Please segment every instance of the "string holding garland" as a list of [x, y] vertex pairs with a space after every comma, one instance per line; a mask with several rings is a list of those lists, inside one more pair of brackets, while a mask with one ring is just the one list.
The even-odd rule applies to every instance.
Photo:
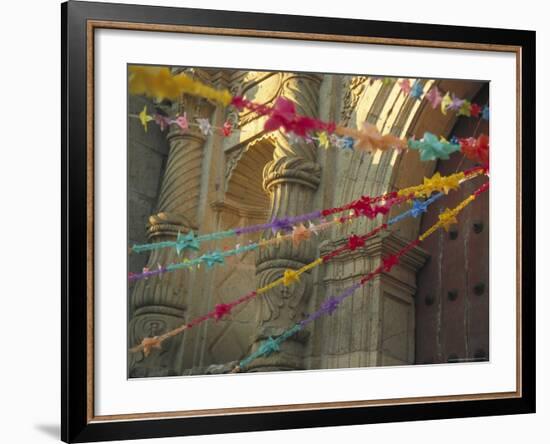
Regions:
[[398, 81], [397, 78], [386, 77], [384, 78], [370, 78], [374, 80], [380, 79], [384, 84], [392, 84], [397, 82], [401, 93], [420, 101], [424, 99], [428, 101], [433, 109], [439, 109], [443, 115], [447, 115], [447, 111], [454, 111], [460, 116], [478, 118], [489, 121], [490, 116], [489, 106], [470, 102], [469, 100], [457, 97], [455, 94], [448, 91], [443, 95], [441, 91], [437, 86], [433, 86], [424, 94], [424, 88], [417, 78], [412, 85], [409, 78]]
[[[135, 352], [143, 351], [146, 356], [151, 352], [152, 348], [160, 348], [162, 342], [169, 338], [177, 335], [184, 331], [210, 319], [219, 320], [231, 313], [232, 309], [236, 306], [246, 302], [280, 285], [289, 286], [299, 281], [302, 274], [330, 260], [348, 250], [352, 251], [365, 246], [367, 241], [381, 231], [386, 229], [391, 225], [407, 217], [418, 217], [423, 211], [418, 208], [426, 208], [437, 199], [446, 194], [443, 190], [436, 195], [422, 202], [413, 203], [413, 207], [405, 212], [407, 216], [401, 215], [397, 216], [386, 223], [380, 225], [364, 235], [351, 235], [343, 246], [339, 247], [296, 270], [290, 269], [285, 270], [281, 277], [262, 287], [252, 291], [228, 303], [217, 304], [211, 311], [191, 321], [165, 333], [159, 336], [144, 338], [141, 343], [130, 349], [130, 351]], [[417, 193], [424, 196], [427, 191], [422, 191], [418, 189], [413, 193]], [[430, 188], [437, 185], [430, 183]]]
[[[291, 139], [302, 140], [309, 142], [316, 141], [321, 148], [327, 149], [333, 146], [345, 150], [359, 150], [369, 152], [376, 150], [385, 150], [391, 148], [401, 151], [408, 149], [417, 150], [422, 161], [437, 160], [437, 159], [448, 160], [451, 154], [460, 151], [468, 158], [483, 165], [488, 165], [489, 159], [489, 137], [483, 134], [476, 138], [455, 138], [448, 142], [444, 137], [439, 137], [429, 132], [425, 132], [422, 138], [418, 140], [411, 138], [406, 141], [390, 134], [382, 135], [374, 125], [365, 122], [359, 131], [351, 128], [337, 127], [334, 131], [342, 136], [320, 132], [315, 136], [298, 136], [293, 133], [288, 133]], [[206, 118], [197, 119], [197, 124], [189, 123], [185, 114], [172, 118], [158, 114], [152, 115], [145, 114], [147, 109], [146, 106], [139, 115], [129, 115], [140, 119], [147, 132], [147, 123], [153, 121], [159, 124], [162, 131], [171, 124], [177, 125], [183, 133], [191, 126], [199, 127], [204, 135], [212, 134], [213, 129], [219, 130], [222, 135], [226, 137], [232, 134], [233, 127], [230, 122], [225, 122], [222, 127], [213, 127]]]
[[[129, 90], [130, 94], [144, 95], [160, 101], [166, 98], [172, 100], [176, 99], [182, 94], [187, 94], [202, 97], [225, 106], [232, 104], [242, 109], [246, 107], [253, 111], [267, 115], [270, 111], [269, 107], [252, 103], [241, 97], [232, 95], [227, 89], [217, 89], [191, 77], [185, 73], [174, 74], [166, 67], [138, 66], [134, 65], [129, 67]], [[488, 105], [483, 106], [458, 97], [453, 93], [448, 91], [443, 95], [436, 85], [424, 94], [422, 83], [417, 78], [411, 86], [410, 79], [406, 78], [398, 82], [398, 78], [388, 77], [370, 77], [371, 81], [379, 80], [388, 85], [397, 82], [402, 93], [418, 100], [426, 99], [431, 105], [433, 109], [439, 108], [444, 115], [450, 110], [456, 111], [459, 116], [474, 117], [489, 120], [490, 114]], [[335, 131], [331, 124], [325, 124], [310, 117], [301, 122], [296, 122], [298, 131], [292, 131], [299, 135], [301, 131], [321, 130]], [[280, 113], [274, 114], [269, 126], [278, 127], [285, 124], [284, 114], [293, 111], [287, 103], [279, 103]]]
[[387, 227], [387, 225], [383, 224], [366, 234], [361, 236], [352, 236], [347, 245], [339, 248], [337, 254], [333, 252], [320, 257], [296, 270], [288, 269], [284, 271], [283, 276], [262, 287], [252, 291], [239, 298], [228, 303], [217, 304], [214, 309], [204, 315], [197, 318], [160, 336], [152, 338], [146, 338], [138, 345], [129, 350], [133, 352], [143, 351], [146, 356], [150, 353], [151, 348], [158, 348], [163, 341], [199, 324], [210, 319], [219, 320], [230, 313], [234, 307], [250, 300], [278, 286], [283, 285], [288, 286], [299, 281], [301, 275], [306, 272], [326, 262], [349, 248], [356, 248], [359, 243], [365, 244], [365, 241]]
[[[424, 178], [423, 184], [388, 193], [375, 197], [365, 195], [344, 205], [294, 216], [275, 218], [268, 223], [252, 225], [218, 232], [209, 233], [197, 236], [191, 230], [186, 234], [179, 233], [174, 241], [164, 241], [133, 245], [129, 251], [139, 253], [167, 248], [175, 248], [178, 255], [185, 250], [199, 251], [201, 243], [208, 241], [218, 240], [269, 230], [275, 235], [281, 231], [291, 233], [281, 237], [277, 240], [295, 239], [301, 234], [306, 235], [302, 228], [296, 231], [300, 224], [308, 223], [307, 231], [317, 235], [320, 227], [311, 222], [316, 219], [323, 218], [350, 210], [353, 217], [364, 216], [372, 220], [379, 214], [387, 214], [392, 206], [404, 201], [396, 197], [405, 198], [428, 196], [439, 189], [447, 194], [450, 190], [458, 188], [460, 181], [485, 173], [486, 169], [482, 167], [475, 167], [464, 171], [445, 176], [436, 173], [430, 178]], [[144, 270], [144, 278], [165, 272], [159, 266], [158, 270]], [[232, 253], [227, 252], [226, 256], [239, 254], [239, 250]], [[191, 266], [201, 263], [189, 261], [187, 266]], [[132, 275], [131, 279], [140, 279], [140, 275]], [[346, 220], [350, 220], [349, 216]]]
[[[129, 281], [133, 281], [158, 275], [172, 271], [191, 268], [205, 262], [208, 268], [218, 264], [223, 266], [226, 257], [240, 254], [262, 248], [285, 241], [291, 240], [295, 246], [310, 238], [312, 234], [318, 235], [323, 231], [335, 225], [350, 222], [361, 215], [373, 219], [379, 214], [387, 214], [394, 205], [400, 204], [412, 198], [414, 194], [406, 196], [401, 196], [388, 199], [384, 204], [371, 207], [369, 202], [369, 211], [353, 211], [347, 216], [339, 217], [331, 221], [322, 221], [319, 225], [315, 225], [310, 222], [310, 227], [305, 227], [302, 223], [294, 226], [278, 219], [281, 230], [289, 233], [282, 235], [273, 221], [272, 226], [276, 236], [269, 239], [262, 239], [244, 246], [237, 246], [233, 249], [205, 253], [199, 257], [191, 259], [186, 258], [181, 262], [163, 266], [159, 264], [157, 269], [144, 268], [141, 274], [130, 272], [128, 277]], [[183, 250], [189, 248], [198, 249], [197, 239], [192, 232], [185, 235], [178, 234], [175, 244], [178, 254]]]
[[[447, 209], [439, 215], [438, 221], [416, 239], [409, 243], [395, 254], [382, 258], [381, 262], [378, 267], [364, 276], [356, 283], [348, 287], [339, 294], [328, 298], [322, 303], [319, 309], [286, 330], [276, 338], [270, 337], [259, 345], [258, 349], [240, 361], [238, 365], [234, 367], [231, 373], [236, 373], [246, 369], [255, 360], [261, 357], [268, 356], [273, 353], [280, 351], [280, 345], [319, 318], [326, 315], [330, 315], [340, 307], [343, 301], [369, 282], [376, 276], [384, 272], [390, 272], [399, 262], [401, 257], [418, 245], [439, 228], [444, 228], [447, 232], [451, 225], [458, 222], [456, 218], [463, 209], [489, 188], [488, 181], [480, 187], [453, 209]], [[445, 193], [439, 193], [424, 201], [408, 212], [423, 212], [429, 204], [442, 197]], [[388, 226], [402, 219], [406, 213], [404, 213], [389, 221]]]
[[[219, 90], [192, 78], [184, 73], [172, 74], [168, 68], [134, 66], [130, 68], [129, 89], [131, 94], [143, 94], [160, 100], [164, 98], [176, 98], [183, 93], [200, 96], [226, 106], [231, 105], [240, 110], [247, 109], [261, 116], [267, 117], [263, 127], [265, 131], [283, 130], [286, 134], [307, 140], [317, 140], [322, 147], [336, 146], [345, 149], [371, 152], [375, 150], [386, 150], [392, 148], [402, 151], [408, 148], [418, 150], [422, 160], [448, 159], [451, 153], [462, 150], [472, 159], [486, 165], [489, 160], [476, 156], [477, 150], [472, 150], [469, 139], [458, 140], [455, 144], [427, 132], [419, 142], [412, 138], [406, 141], [390, 134], [382, 135], [375, 126], [365, 122], [361, 128], [356, 129], [339, 126], [332, 122], [325, 122], [319, 119], [298, 114], [293, 102], [283, 97], [277, 97], [273, 106], [258, 104], [240, 96], [232, 96], [228, 90]], [[436, 86], [425, 95], [430, 102], [441, 106], [442, 111], [455, 110], [460, 115], [472, 115], [472, 104], [468, 101], [449, 94], [442, 96]], [[156, 121], [162, 128], [166, 127], [167, 121], [163, 115], [148, 116], [146, 108], [138, 115], [146, 131], [148, 122]], [[184, 114], [167, 122], [175, 121], [184, 131], [190, 126]], [[408, 93], [418, 100], [422, 99], [417, 80]], [[226, 137], [232, 133], [231, 122], [225, 122], [221, 131]], [[206, 132], [211, 131], [212, 126], [203, 121], [199, 123]], [[478, 104], [473, 109], [474, 115], [479, 116]], [[488, 108], [483, 109], [482, 117], [488, 117]]]

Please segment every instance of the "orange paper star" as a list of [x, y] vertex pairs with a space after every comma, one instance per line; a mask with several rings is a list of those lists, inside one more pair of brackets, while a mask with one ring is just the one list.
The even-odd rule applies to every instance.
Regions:
[[302, 224], [298, 225], [293, 228], [292, 237], [292, 241], [294, 246], [298, 246], [302, 240], [306, 240], [310, 238], [311, 234], [311, 232]]
[[140, 344], [132, 349], [130, 351], [136, 352], [142, 350], [146, 358], [151, 352], [153, 348], [161, 349], [161, 342], [160, 337], [156, 336], [154, 337], [148, 337], [144, 338]]
[[365, 122], [360, 130], [356, 130], [351, 128], [337, 127], [336, 131], [338, 134], [351, 137], [355, 139], [354, 147], [359, 150], [369, 151], [373, 151], [377, 149], [384, 150], [392, 147], [401, 150], [407, 148], [407, 142], [391, 134], [382, 135], [374, 125]]

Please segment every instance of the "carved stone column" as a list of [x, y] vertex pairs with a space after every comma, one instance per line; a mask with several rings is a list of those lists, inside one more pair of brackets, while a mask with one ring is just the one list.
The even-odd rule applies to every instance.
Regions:
[[[205, 136], [194, 125], [184, 132], [174, 124], [169, 129], [167, 136], [170, 148], [164, 175], [161, 184], [156, 213], [149, 218], [148, 237], [151, 242], [158, 241], [175, 240], [179, 231], [183, 234], [198, 228], [198, 212]], [[143, 338], [159, 335], [185, 322], [186, 306], [188, 299], [185, 271], [181, 270], [137, 282], [129, 303], [130, 311], [129, 338], [130, 346], [140, 343]], [[161, 350], [154, 350], [147, 358], [141, 353], [130, 353], [129, 364], [129, 377], [164, 376], [178, 374], [180, 368], [176, 362], [180, 343], [183, 335], [164, 341]], [[204, 117], [209, 118], [214, 108], [207, 101], [186, 96], [180, 105], [180, 113], [185, 112], [190, 123], [194, 123], [196, 118]], [[165, 265], [177, 260], [181, 261], [184, 256], [178, 257], [174, 248], [152, 251], [147, 264], [147, 268], [154, 269], [160, 264]]]
[[[320, 167], [316, 161], [316, 145], [300, 142], [291, 142], [279, 131], [276, 135], [276, 143], [273, 160], [266, 165], [263, 172], [264, 188], [271, 194], [270, 219], [301, 214], [312, 210], [311, 206], [313, 198], [320, 181]], [[310, 274], [302, 274], [300, 281], [288, 287], [280, 286], [259, 297], [257, 301], [258, 328], [252, 349], [256, 349], [262, 341], [269, 337], [276, 337], [302, 318], [305, 304], [311, 293], [312, 286]], [[297, 269], [314, 259], [316, 249], [312, 241], [306, 241], [295, 247], [290, 241], [261, 250], [257, 258], [258, 287], [263, 286], [280, 277], [287, 268]], [[311, 116], [318, 115], [319, 89], [321, 80], [319, 76], [307, 74], [287, 74], [282, 80], [281, 94], [294, 102], [298, 113]], [[256, 360], [249, 365], [247, 371], [285, 370], [301, 369], [306, 335], [299, 334], [282, 344], [279, 352]]]

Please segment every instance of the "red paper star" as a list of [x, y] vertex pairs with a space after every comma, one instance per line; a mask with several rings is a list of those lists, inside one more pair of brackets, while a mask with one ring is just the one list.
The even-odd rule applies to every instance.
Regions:
[[365, 240], [360, 237], [356, 235], [353, 235], [349, 237], [348, 242], [348, 247], [352, 252], [356, 249], [365, 245]]
[[223, 125], [222, 130], [221, 128], [222, 134], [226, 137], [228, 137], [232, 132], [232, 126], [230, 122], [226, 121]]
[[393, 267], [398, 264], [399, 260], [397, 256], [393, 255], [382, 259], [382, 262], [383, 270], [387, 272], [390, 272]]
[[480, 163], [484, 165], [488, 165], [489, 161], [489, 138], [486, 134], [482, 134], [476, 139], [472, 137], [464, 139], [459, 139], [460, 144], [462, 153], [469, 159]]
[[215, 305], [214, 309], [214, 313], [213, 315], [216, 320], [217, 321], [226, 315], [230, 313], [233, 307], [231, 304], [227, 304], [221, 303], [223, 304], [219, 304]]
[[482, 110], [481, 106], [476, 103], [472, 103], [470, 109], [470, 113], [472, 117], [479, 117], [480, 114]]

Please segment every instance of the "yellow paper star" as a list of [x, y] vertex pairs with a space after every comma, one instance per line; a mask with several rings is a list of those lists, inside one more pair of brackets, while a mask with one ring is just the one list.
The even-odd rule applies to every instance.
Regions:
[[292, 237], [293, 244], [294, 246], [298, 246], [302, 240], [306, 240], [310, 238], [311, 234], [311, 232], [302, 224], [298, 225], [293, 228]]
[[428, 194], [430, 194], [435, 191], [440, 190], [443, 186], [444, 182], [439, 172], [437, 172], [429, 179], [424, 178], [424, 182], [425, 188]]
[[415, 197], [427, 197], [431, 195], [433, 191], [438, 190], [441, 185], [441, 177], [439, 171], [430, 178], [424, 177], [424, 181], [423, 185], [414, 190]]
[[445, 230], [445, 231], [449, 231], [450, 227], [453, 225], [458, 223], [455, 212], [451, 210], [447, 209], [444, 212], [439, 215], [439, 221], [441, 225]]
[[318, 135], [319, 146], [324, 147], [322, 148], [328, 149], [330, 146], [330, 142], [328, 137], [326, 133], [324, 132], [320, 132]]
[[148, 128], [147, 123], [154, 119], [153, 118], [153, 117], [147, 114], [147, 106], [144, 106], [143, 110], [139, 113], [139, 119], [142, 124], [144, 128], [144, 129], [146, 133]]
[[441, 111], [445, 116], [447, 113], [447, 109], [452, 102], [451, 96], [450, 95], [448, 91], [443, 98], [440, 104], [441, 110]]
[[427, 197], [433, 193], [433, 192], [438, 191], [448, 194], [449, 191], [453, 190], [458, 189], [460, 181], [464, 178], [464, 173], [459, 173], [453, 174], [449, 176], [442, 177], [438, 171], [430, 178], [424, 178], [424, 184], [419, 189], [415, 191], [415, 196], [420, 197], [425, 196]]
[[296, 271], [291, 269], [287, 269], [284, 273], [283, 278], [283, 284], [286, 286], [292, 285], [291, 284], [299, 281], [299, 275]]
[[425, 177], [423, 186], [415, 192], [415, 195], [420, 197], [423, 196], [428, 196], [432, 193], [436, 191], [440, 191], [446, 193], [447, 195], [450, 190], [457, 189], [459, 185], [459, 181], [463, 178], [463, 174], [456, 174], [445, 177], [442, 177], [438, 171], [429, 179]]
[[173, 74], [168, 67], [130, 66], [129, 87], [130, 94], [143, 94], [161, 101], [165, 98], [170, 99], [176, 99], [183, 93], [189, 94], [205, 98], [220, 103], [227, 107], [233, 98], [227, 89], [219, 90], [203, 83], [199, 80], [194, 79], [185, 73]]
[[465, 178], [464, 177], [464, 173], [460, 173], [454, 174], [443, 178], [442, 183], [442, 188], [439, 190], [447, 194], [451, 190], [455, 190], [459, 188], [460, 181]]

